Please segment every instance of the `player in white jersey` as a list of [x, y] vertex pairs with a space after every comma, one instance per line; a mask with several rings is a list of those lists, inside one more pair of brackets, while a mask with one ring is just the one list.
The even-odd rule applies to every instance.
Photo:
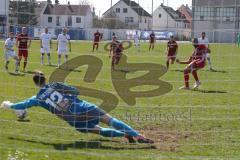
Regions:
[[61, 55], [64, 54], [65, 56], [65, 63], [67, 62], [68, 58], [68, 45], [69, 47], [69, 52], [71, 52], [71, 48], [70, 37], [67, 33], [67, 29], [65, 28], [63, 28], [62, 33], [58, 35], [57, 41], [58, 61], [58, 68], [61, 64]]
[[48, 57], [48, 64], [51, 65], [50, 51], [51, 45], [51, 38], [52, 40], [51, 34], [48, 33], [48, 29], [46, 26], [44, 33], [41, 34], [40, 38], [41, 52], [40, 50], [41, 54], [41, 65], [45, 64], [44, 63], [44, 54], [46, 53]]
[[207, 59], [211, 72], [213, 70], [210, 56], [210, 51], [211, 53], [210, 49], [210, 45], [209, 40], [206, 36], [206, 33], [204, 32], [203, 31], [200, 38], [198, 38], [198, 43], [201, 45], [202, 44], [206, 46], [207, 50], [206, 57], [206, 61]]
[[9, 59], [10, 61], [10, 57], [11, 58], [15, 59], [15, 71], [17, 74], [19, 69], [18, 64], [19, 60], [16, 54], [15, 55], [14, 46], [16, 43], [16, 42], [14, 38], [14, 33], [12, 32], [9, 33], [9, 37], [5, 42], [5, 52], [4, 50], [5, 54], [4, 52], [5, 64], [5, 68], [8, 72], [8, 66], [10, 62]]
[[136, 33], [134, 35], [134, 44], [138, 51], [139, 53], [140, 51], [140, 41], [138, 33], [138, 31], [136, 31]]

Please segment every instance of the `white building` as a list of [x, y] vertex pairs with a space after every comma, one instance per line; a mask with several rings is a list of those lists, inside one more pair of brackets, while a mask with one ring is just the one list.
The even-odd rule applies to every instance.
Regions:
[[190, 23], [183, 14], [182, 14], [177, 10], [176, 12], [173, 8], [166, 6], [165, 6], [162, 4], [154, 11], [153, 16], [153, 30], [162, 30], [173, 31], [180, 34], [180, 33], [184, 33], [188, 38], [191, 34]]
[[238, 0], [210, 0], [212, 1], [206, 0], [194, 0], [192, 1], [193, 9], [193, 36], [195, 37], [199, 37], [202, 31], [206, 32], [206, 33], [208, 37], [211, 42], [226, 42], [231, 43], [235, 42], [237, 36], [240, 32], [240, 1]]
[[9, 0], [1, 0], [0, 11], [0, 33], [4, 33], [6, 29], [7, 21], [8, 17], [9, 5]]
[[126, 24], [126, 28], [141, 29], [151, 29], [152, 27], [152, 16], [134, 1], [128, 0], [120, 0], [103, 14], [103, 17], [106, 17], [111, 14], [112, 14], [113, 12], [117, 19]]
[[48, 4], [41, 17], [40, 24], [42, 26], [46, 26], [52, 28], [70, 27], [71, 28], [91, 28], [92, 26], [92, 13], [91, 9], [89, 5], [69, 5], [71, 4], [65, 5], [61, 5], [57, 4], [53, 5], [52, 4]]

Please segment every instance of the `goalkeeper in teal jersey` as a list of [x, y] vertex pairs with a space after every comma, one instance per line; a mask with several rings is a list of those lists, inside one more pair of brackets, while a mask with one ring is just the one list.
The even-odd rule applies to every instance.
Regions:
[[[39, 106], [45, 109], [59, 117], [64, 120], [70, 125], [74, 127], [79, 131], [85, 133], [93, 133], [98, 134], [105, 137], [126, 137], [131, 144], [136, 142], [141, 143], [153, 143], [153, 141], [146, 138], [142, 135], [123, 122], [116, 119], [112, 117], [104, 111], [95, 105], [87, 102], [78, 98], [79, 92], [75, 87], [69, 86], [62, 83], [54, 83], [46, 84], [46, 79], [43, 73], [39, 72], [36, 72], [33, 77], [34, 82], [40, 89], [37, 95], [30, 98], [22, 102], [16, 103], [14, 104], [8, 101], [4, 101], [1, 105], [1, 108], [8, 108], [16, 110], [24, 110], [31, 107], [35, 106]], [[99, 122], [106, 124], [114, 128], [115, 129], [107, 128], [103, 128], [99, 126]]]
[[239, 48], [240, 46], [240, 34], [239, 32], [237, 36], [236, 42], [237, 44]]

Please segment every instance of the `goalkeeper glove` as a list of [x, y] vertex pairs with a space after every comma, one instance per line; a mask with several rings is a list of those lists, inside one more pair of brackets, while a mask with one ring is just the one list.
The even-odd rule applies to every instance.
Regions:
[[9, 101], [3, 101], [0, 107], [1, 108], [10, 108], [13, 103], [12, 103]]

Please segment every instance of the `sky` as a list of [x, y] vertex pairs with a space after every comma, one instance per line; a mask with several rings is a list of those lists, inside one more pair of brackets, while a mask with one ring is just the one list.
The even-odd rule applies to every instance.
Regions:
[[[86, 1], [90, 2], [92, 6], [94, 6], [96, 10], [96, 14], [99, 15], [99, 14], [102, 15], [106, 10], [110, 8], [111, 4], [111, 0], [84, 0], [83, 1]], [[190, 6], [191, 6], [192, 0], [152, 0], [154, 1], [154, 9], [155, 9], [164, 1], [164, 5], [167, 5], [172, 7], [175, 9], [176, 9], [183, 4], [187, 4]], [[152, 1], [150, 0], [133, 0], [137, 2], [139, 1], [140, 6], [141, 6], [150, 13], [152, 12]], [[80, 0], [59, 0], [61, 4], [65, 4], [68, 2], [66, 1], [70, 1], [71, 4], [79, 4], [79, 1], [81, 1], [83, 0]], [[113, 5], [120, 0], [112, 0], [113, 4]], [[55, 1], [53, 0], [52, 0], [53, 2]]]

